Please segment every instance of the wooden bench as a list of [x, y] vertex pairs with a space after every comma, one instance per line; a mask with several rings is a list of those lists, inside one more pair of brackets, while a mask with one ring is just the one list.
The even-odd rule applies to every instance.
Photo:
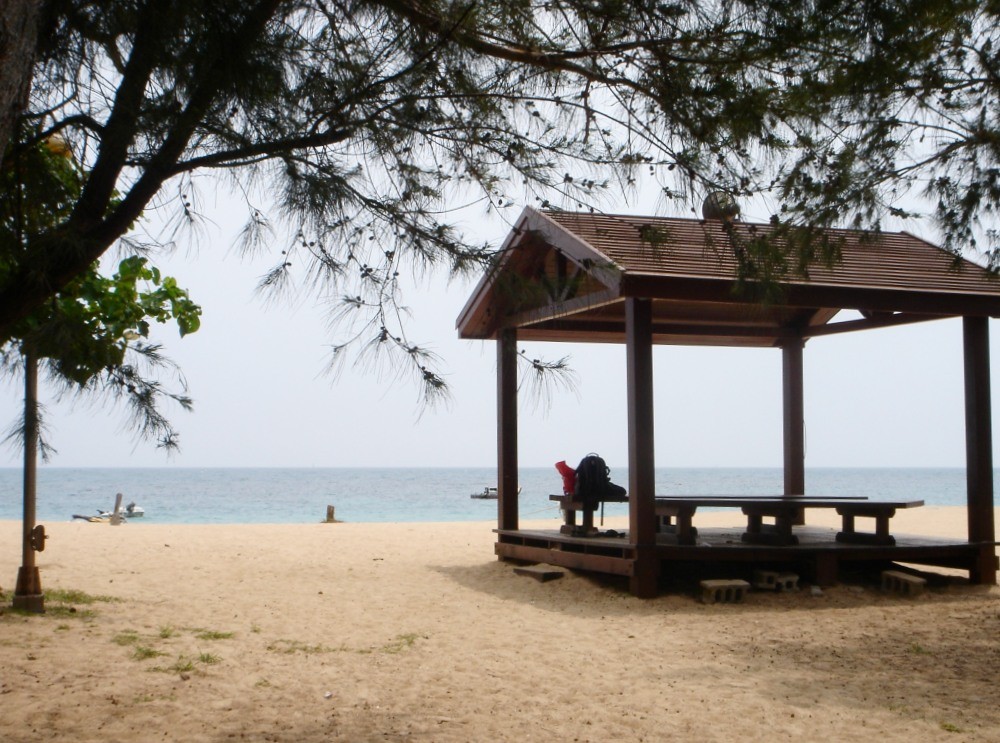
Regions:
[[[727, 508], [740, 508], [747, 518], [747, 528], [741, 540], [752, 544], [783, 545], [799, 544], [793, 528], [803, 510], [810, 508], [834, 508], [842, 519], [842, 530], [835, 536], [838, 542], [855, 544], [894, 545], [895, 541], [889, 530], [889, 522], [897, 509], [923, 506], [923, 500], [905, 501], [872, 501], [862, 497], [751, 496], [657, 496], [655, 504], [656, 515], [661, 518], [661, 531], [675, 535], [678, 544], [695, 545], [697, 532], [692, 523], [694, 514], [700, 507]], [[875, 530], [871, 532], [859, 532], [855, 521], [858, 516], [875, 518]], [[764, 518], [774, 518], [774, 524], [764, 524]]]
[[[867, 497], [844, 496], [825, 498], [806, 496], [770, 496], [714, 495], [692, 496], [656, 496], [655, 512], [659, 520], [658, 526], [661, 533], [676, 535], [678, 544], [696, 544], [697, 529], [692, 524], [694, 514], [699, 507], [749, 507], [747, 532], [744, 536], [744, 541], [774, 541], [772, 533], [779, 530], [783, 533], [789, 530], [799, 518], [806, 504], [810, 502], [835, 500], [839, 503], [867, 501]], [[764, 515], [776, 517], [776, 524], [772, 525], [762, 523]], [[769, 513], [770, 507], [776, 505], [777, 513]], [[785, 503], [791, 503], [791, 507], [786, 507]]]
[[[561, 533], [577, 536], [592, 536], [598, 534], [599, 530], [593, 524], [595, 508], [590, 508], [572, 494], [561, 494], [559, 495], [550, 495], [549, 499], [558, 503], [563, 513], [564, 523], [560, 529]], [[628, 501], [627, 496], [604, 499], [600, 502], [609, 502], [624, 503]], [[578, 525], [576, 521], [576, 514], [579, 510], [582, 514], [582, 523]]]

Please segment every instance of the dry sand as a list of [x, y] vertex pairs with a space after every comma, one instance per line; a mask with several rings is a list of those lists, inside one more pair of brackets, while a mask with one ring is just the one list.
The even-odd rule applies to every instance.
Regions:
[[[542, 584], [493, 559], [491, 524], [188, 525], [55, 523], [39, 563], [49, 611], [45, 616], [24, 616], [8, 609], [20, 556], [20, 523], [0, 522], [0, 584], [6, 592], [0, 623], [0, 741], [231, 741], [736, 741], [1000, 741], [1000, 589], [959, 585], [937, 586], [915, 600], [881, 593], [873, 583], [843, 584], [815, 596], [809, 591], [749, 594], [744, 604], [702, 605], [690, 594], [635, 600], [620, 583], [573, 574]], [[899, 514], [895, 532], [963, 535], [964, 509], [926, 508]], [[59, 589], [115, 599], [91, 604], [60, 602]], [[700, 525], [733, 518], [724, 513], [699, 516]]]

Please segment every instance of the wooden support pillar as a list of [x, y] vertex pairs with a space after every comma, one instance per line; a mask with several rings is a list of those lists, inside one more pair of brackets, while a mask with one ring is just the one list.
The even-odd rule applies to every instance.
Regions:
[[[991, 542], [995, 541], [990, 380], [988, 317], [963, 317], [966, 432], [968, 538], [970, 542]], [[991, 547], [980, 550], [980, 556], [970, 573], [970, 581], [980, 584], [995, 584], [997, 576], [995, 548]]]
[[784, 495], [805, 495], [805, 450], [804, 431], [803, 356], [804, 342], [801, 338], [786, 340], [782, 345], [783, 365], [783, 417]]
[[628, 298], [626, 302], [626, 335], [629, 469], [629, 527], [630, 541], [635, 544], [636, 555], [630, 589], [638, 597], [648, 598], [656, 595], [659, 572], [659, 562], [656, 555], [655, 474], [652, 345], [652, 301], [647, 299]]
[[497, 407], [498, 467], [498, 528], [503, 529], [518, 529], [518, 458], [517, 383], [517, 341], [516, 328], [500, 330], [497, 340]]

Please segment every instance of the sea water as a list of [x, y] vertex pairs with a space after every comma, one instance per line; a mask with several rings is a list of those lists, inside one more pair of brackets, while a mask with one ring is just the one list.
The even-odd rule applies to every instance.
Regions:
[[[496, 468], [148, 468], [38, 468], [37, 521], [68, 521], [76, 514], [88, 516], [113, 508], [116, 493], [123, 493], [123, 504], [134, 502], [145, 510], [145, 516], [131, 523], [313, 523], [325, 520], [328, 505], [335, 507], [336, 519], [352, 522], [408, 522], [496, 520], [496, 501], [475, 499], [470, 496], [496, 484]], [[830, 469], [807, 469], [806, 490], [811, 496], [866, 496], [873, 499], [923, 499], [927, 505], [966, 505], [965, 471], [961, 469]], [[657, 494], [769, 495], [782, 493], [783, 476], [780, 469], [699, 469], [667, 468], [656, 470]], [[523, 468], [520, 472], [520, 518], [559, 518], [558, 508], [547, 495], [561, 492], [561, 479], [554, 468]], [[18, 468], [0, 468], [0, 519], [22, 518], [22, 473]], [[627, 485], [626, 468], [611, 468], [612, 481]], [[606, 515], [627, 514], [625, 504], [607, 504]]]

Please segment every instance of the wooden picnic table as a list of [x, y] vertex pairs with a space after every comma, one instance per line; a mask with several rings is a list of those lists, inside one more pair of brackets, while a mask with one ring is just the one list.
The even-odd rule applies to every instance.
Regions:
[[[655, 512], [659, 520], [659, 531], [674, 536], [679, 545], [696, 545], [697, 530], [692, 521], [698, 508], [740, 508], [747, 519], [747, 527], [742, 537], [742, 542], [778, 546], [799, 544], [792, 528], [799, 522], [803, 509], [816, 508], [836, 509], [842, 520], [842, 530], [835, 535], [838, 542], [855, 544], [894, 545], [895, 539], [890, 532], [889, 523], [896, 510], [924, 506], [923, 500], [899, 501], [877, 501], [861, 496], [705, 495], [667, 495], [655, 497]], [[559, 503], [564, 515], [563, 533], [579, 536], [591, 536], [598, 532], [593, 523], [593, 510], [571, 495], [550, 495], [550, 499]], [[858, 531], [856, 521], [858, 517], [874, 518], [875, 531]], [[582, 512], [582, 524], [576, 524], [576, 511]], [[626, 497], [611, 502], [628, 502]], [[765, 518], [772, 518], [774, 523], [764, 523]]]
[[[676, 535], [678, 544], [696, 544], [697, 531], [692, 522], [697, 508], [740, 508], [747, 518], [747, 528], [741, 540], [750, 544], [794, 545], [799, 542], [792, 530], [804, 508], [834, 508], [842, 519], [842, 530], [835, 535], [838, 542], [857, 544], [894, 545], [896, 540], [889, 531], [889, 523], [896, 510], [924, 506], [923, 500], [901, 501], [874, 501], [865, 497], [763, 496], [702, 496], [673, 495], [656, 497], [656, 514], [661, 520], [661, 530]], [[875, 530], [869, 532], [857, 531], [856, 517], [869, 517], [875, 519]], [[774, 524], [764, 524], [764, 518], [774, 518]]]

